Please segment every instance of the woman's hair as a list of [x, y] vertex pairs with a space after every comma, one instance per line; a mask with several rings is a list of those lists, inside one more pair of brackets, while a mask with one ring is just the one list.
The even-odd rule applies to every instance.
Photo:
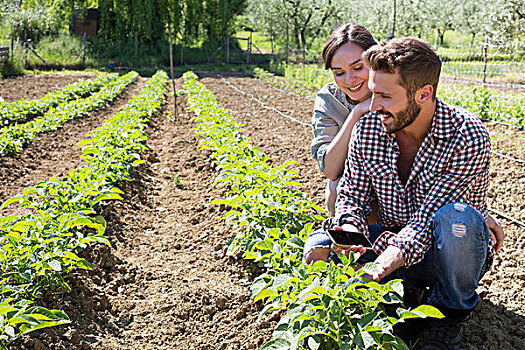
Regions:
[[400, 77], [399, 85], [406, 89], [408, 98], [413, 98], [416, 91], [427, 84], [433, 85], [433, 99], [435, 99], [440, 75], [442, 62], [436, 50], [428, 43], [420, 39], [412, 37], [405, 37], [384, 41], [368, 50], [363, 55], [364, 64], [373, 70], [393, 74], [398, 72]]
[[369, 48], [377, 43], [370, 32], [363, 26], [355, 23], [348, 23], [340, 26], [332, 32], [325, 45], [322, 52], [322, 56], [324, 63], [324, 68], [327, 69], [331, 68], [331, 60], [337, 49], [348, 42], [355, 44], [365, 51]]

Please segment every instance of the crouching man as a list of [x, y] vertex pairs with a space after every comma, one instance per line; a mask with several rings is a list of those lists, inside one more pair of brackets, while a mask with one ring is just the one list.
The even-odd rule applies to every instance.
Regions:
[[[447, 104], [436, 96], [441, 67], [441, 61], [437, 53], [427, 42], [414, 38], [398, 38], [373, 46], [363, 54], [364, 63], [370, 68], [369, 87], [372, 93], [370, 113], [362, 117], [353, 129], [344, 173], [338, 188], [335, 216], [324, 222], [324, 229], [339, 229], [363, 232], [372, 242], [380, 274], [371, 277], [378, 281], [393, 273], [431, 289], [431, 294], [427, 302], [437, 308], [446, 316], [443, 320], [430, 320], [430, 334], [422, 349], [460, 349], [462, 334], [461, 325], [479, 300], [476, 290], [479, 281], [490, 266], [496, 249], [501, 247], [504, 237], [501, 227], [488, 214], [486, 200], [489, 181], [490, 140], [487, 130], [477, 117]], [[322, 230], [309, 236], [305, 245], [305, 258], [307, 262], [329, 259], [331, 244]], [[376, 199], [379, 206], [380, 225], [367, 226], [366, 216], [372, 199]]]

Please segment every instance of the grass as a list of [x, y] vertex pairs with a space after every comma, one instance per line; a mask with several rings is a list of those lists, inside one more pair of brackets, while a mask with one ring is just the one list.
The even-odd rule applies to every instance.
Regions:
[[[115, 67], [123, 70], [132, 69], [139, 70], [143, 69], [153, 72], [158, 68], [169, 66], [169, 46], [168, 42], [154, 43], [149, 45], [139, 44], [137, 48], [137, 53], [135, 57], [135, 45], [134, 41], [120, 42], [106, 42], [100, 38], [87, 38], [85, 48], [85, 58], [83, 38], [75, 35], [72, 36], [65, 32], [61, 32], [58, 36], [47, 37], [36, 44], [35, 51], [44, 59], [45, 63], [29, 50], [24, 54], [20, 44], [15, 51], [15, 59], [26, 67], [40, 69], [58, 69], [62, 68], [81, 69], [88, 67], [101, 69], [108, 68], [110, 60]], [[211, 44], [204, 44], [199, 47], [184, 47], [182, 52], [183, 64], [205, 64], [218, 48]], [[173, 47], [173, 55], [174, 65], [181, 66], [181, 44], [175, 43]], [[232, 48], [230, 56], [232, 60], [244, 62], [247, 58]], [[213, 57], [211, 62], [219, 62], [224, 61], [224, 50]], [[258, 55], [252, 55], [253, 59], [264, 60]]]

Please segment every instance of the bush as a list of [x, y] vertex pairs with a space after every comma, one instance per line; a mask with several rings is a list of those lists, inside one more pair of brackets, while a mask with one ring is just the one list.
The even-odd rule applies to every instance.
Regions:
[[8, 59], [4, 64], [0, 63], [0, 74], [2, 78], [17, 76], [23, 75], [24, 74], [24, 70], [20, 63], [20, 62], [17, 61], [12, 59]]

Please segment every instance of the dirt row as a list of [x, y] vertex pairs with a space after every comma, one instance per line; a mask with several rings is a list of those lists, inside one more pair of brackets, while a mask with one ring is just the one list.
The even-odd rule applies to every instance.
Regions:
[[[123, 200], [105, 205], [101, 210], [108, 221], [108, 236], [113, 247], [94, 246], [83, 254], [99, 266], [96, 271], [82, 272], [70, 281], [73, 291], [60, 294], [46, 294], [46, 306], [64, 310], [72, 319], [71, 325], [40, 331], [16, 344], [14, 348], [27, 349], [256, 349], [270, 339], [278, 317], [258, 319], [259, 306], [250, 301], [248, 289], [253, 277], [248, 272], [254, 269], [243, 260], [224, 257], [223, 244], [235, 233], [223, 224], [221, 208], [207, 206], [211, 200], [224, 195], [222, 190], [211, 187], [216, 175], [213, 164], [206, 153], [197, 150], [197, 139], [191, 129], [190, 114], [185, 108], [183, 99], [179, 99], [179, 119], [175, 124], [167, 120], [174, 106], [167, 105], [163, 114], [150, 122], [147, 145], [152, 149], [143, 155], [147, 162], [136, 169], [132, 182], [121, 185], [125, 193]], [[479, 290], [483, 297], [466, 329], [464, 349], [523, 349], [525, 332], [525, 276], [522, 256], [525, 244], [521, 230], [502, 219], [508, 237], [491, 272], [486, 275]], [[288, 159], [298, 160], [302, 164], [298, 168], [303, 192], [321, 204], [323, 199], [324, 181], [309, 153], [311, 130], [258, 106], [251, 99], [232, 90], [213, 74], [201, 73], [205, 85], [214, 92], [223, 106], [232, 110], [233, 117], [246, 124], [243, 132], [252, 139], [252, 143], [264, 150], [275, 164]], [[0, 196], [16, 194], [24, 187], [78, 166], [80, 151], [74, 144], [108, 117], [116, 104], [81, 121], [88, 124], [74, 131], [68, 127], [48, 135], [47, 142], [35, 142], [25, 151], [11, 158], [10, 163], [0, 167]], [[494, 158], [490, 205], [525, 220], [522, 209], [517, 209], [523, 201], [523, 171], [514, 164]], [[239, 73], [230, 73], [228, 80], [272, 106], [302, 121], [309, 122], [313, 106], [311, 102], [278, 92]], [[130, 91], [118, 103], [125, 103], [138, 86], [130, 86]], [[69, 146], [58, 147], [67, 141], [60, 136], [69, 129]], [[17, 182], [18, 176], [24, 176], [26, 180]]]

